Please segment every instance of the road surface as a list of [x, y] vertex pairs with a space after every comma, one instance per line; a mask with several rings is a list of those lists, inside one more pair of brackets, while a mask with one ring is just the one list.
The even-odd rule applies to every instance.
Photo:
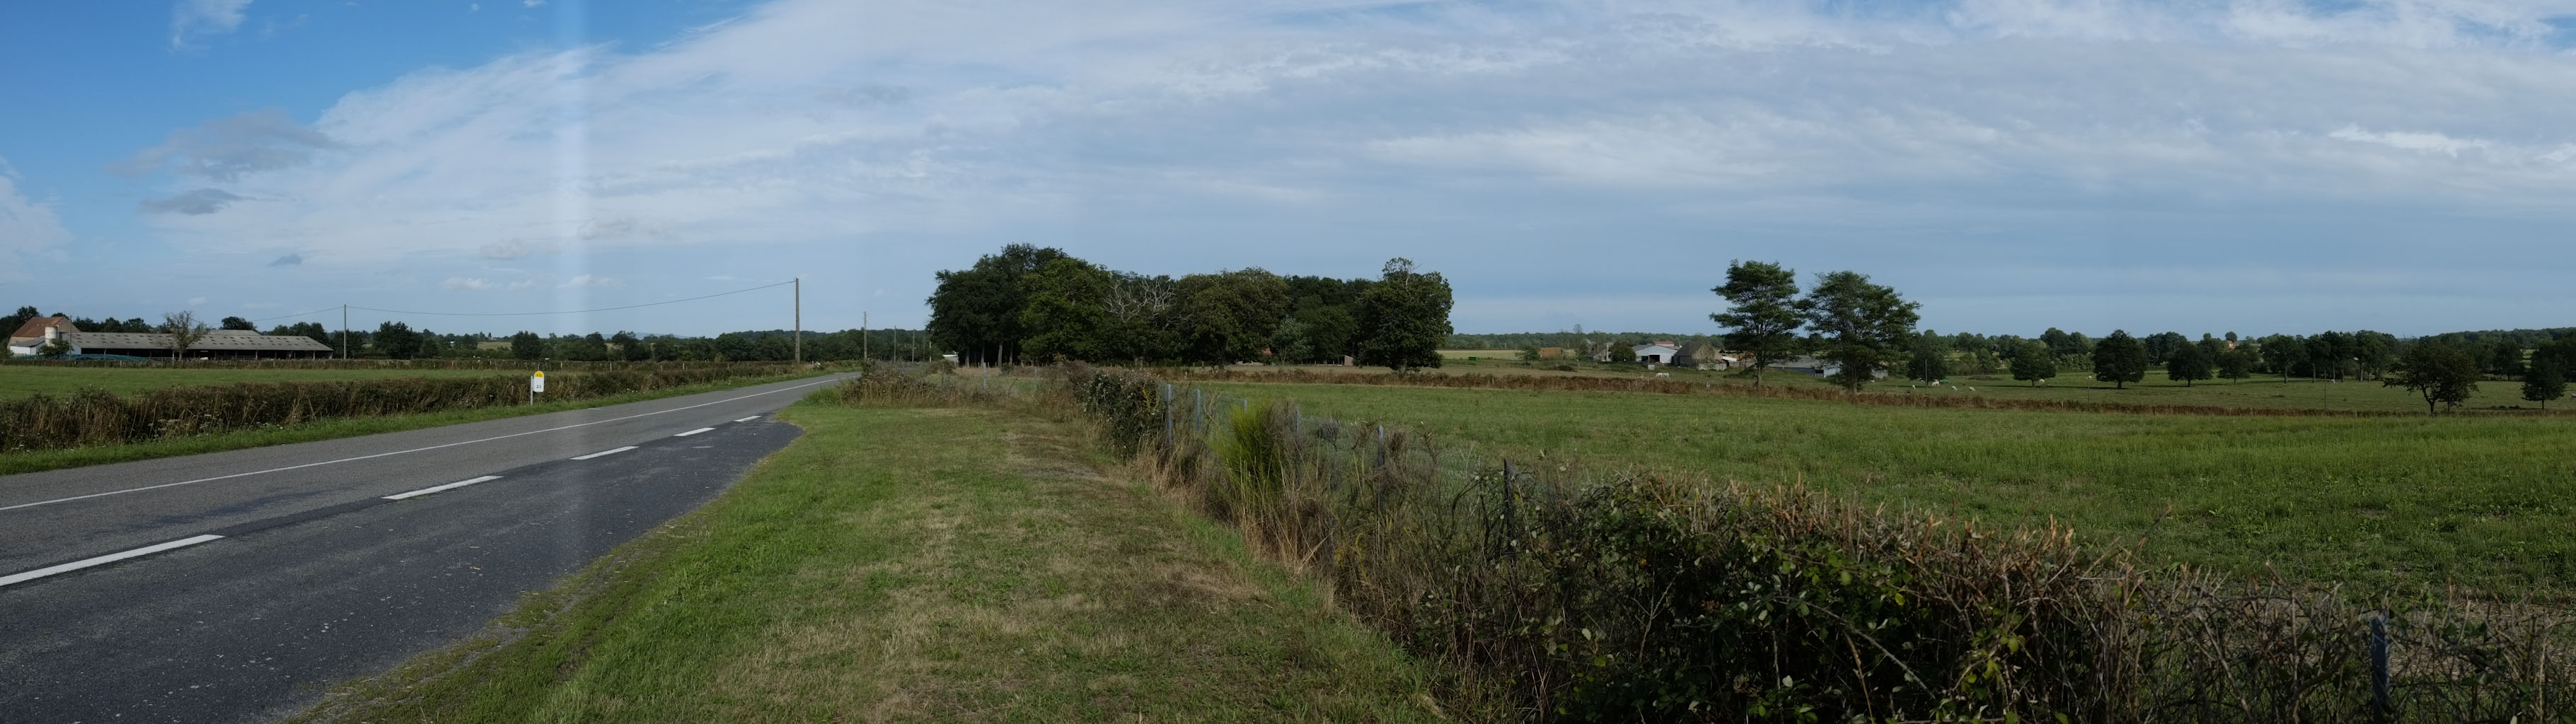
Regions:
[[525, 592], [538, 591], [623, 542], [703, 503], [800, 433], [768, 415], [837, 378], [811, 378], [660, 400], [371, 436], [0, 477], [0, 722], [256, 722], [300, 712], [338, 681], [380, 673], [408, 657], [471, 635]]

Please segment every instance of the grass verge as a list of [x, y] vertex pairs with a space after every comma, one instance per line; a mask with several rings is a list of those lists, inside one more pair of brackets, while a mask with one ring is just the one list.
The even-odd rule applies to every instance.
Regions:
[[1095, 475], [1099, 462], [1070, 423], [990, 410], [849, 408], [808, 402], [784, 413], [809, 433], [706, 507], [624, 547], [553, 590], [532, 595], [482, 634], [378, 677], [351, 683], [293, 721], [1432, 721], [1432, 673], [1374, 633], [1331, 611], [1311, 586], [1248, 553], [1240, 538], [1167, 502], [1145, 484]]
[[[737, 379], [601, 397], [545, 402], [533, 405], [468, 409], [409, 415], [329, 419], [302, 424], [232, 431], [127, 444], [0, 453], [0, 475], [5, 475], [167, 457], [172, 457], [394, 432], [643, 401], [786, 381], [820, 374]], [[489, 375], [489, 371], [477, 371], [473, 374]]]

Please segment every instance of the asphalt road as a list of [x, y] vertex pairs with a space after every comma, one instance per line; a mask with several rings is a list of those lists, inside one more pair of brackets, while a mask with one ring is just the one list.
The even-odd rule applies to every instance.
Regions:
[[800, 433], [765, 417], [832, 379], [817, 378], [638, 403], [355, 438], [0, 477], [0, 722], [263, 722], [302, 710], [337, 682], [381, 672], [406, 658], [473, 634], [525, 592], [541, 590], [617, 545], [703, 503]]

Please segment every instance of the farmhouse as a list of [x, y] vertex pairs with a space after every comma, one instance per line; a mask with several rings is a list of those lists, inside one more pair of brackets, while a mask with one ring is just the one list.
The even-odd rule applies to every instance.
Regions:
[[[8, 339], [8, 351], [14, 355], [38, 355], [46, 344], [60, 339], [70, 345], [70, 354], [105, 354], [168, 358], [172, 356], [173, 335], [161, 333], [106, 333], [81, 331], [64, 317], [51, 317], [30, 320]], [[263, 359], [332, 357], [335, 350], [320, 342], [305, 336], [270, 336], [247, 330], [210, 330], [187, 346], [186, 357], [205, 359]]]
[[1734, 359], [1725, 355], [1712, 344], [1707, 342], [1702, 342], [1671, 358], [1671, 365], [1678, 367], [1690, 367], [1703, 370], [1730, 369]]

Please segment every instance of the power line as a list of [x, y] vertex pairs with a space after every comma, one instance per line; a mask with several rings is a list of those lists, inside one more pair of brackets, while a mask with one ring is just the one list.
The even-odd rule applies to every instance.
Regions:
[[335, 310], [339, 307], [328, 308], [293, 314], [252, 320], [248, 320], [254, 323], [278, 320], [304, 316]]
[[790, 281], [695, 297], [621, 306], [579, 310], [527, 312], [477, 313], [438, 312], [392, 310], [351, 305], [347, 309], [373, 311], [394, 314], [454, 316], [535, 316], [565, 314], [576, 314], [629, 309], [700, 300], [789, 285], [797, 282]]

